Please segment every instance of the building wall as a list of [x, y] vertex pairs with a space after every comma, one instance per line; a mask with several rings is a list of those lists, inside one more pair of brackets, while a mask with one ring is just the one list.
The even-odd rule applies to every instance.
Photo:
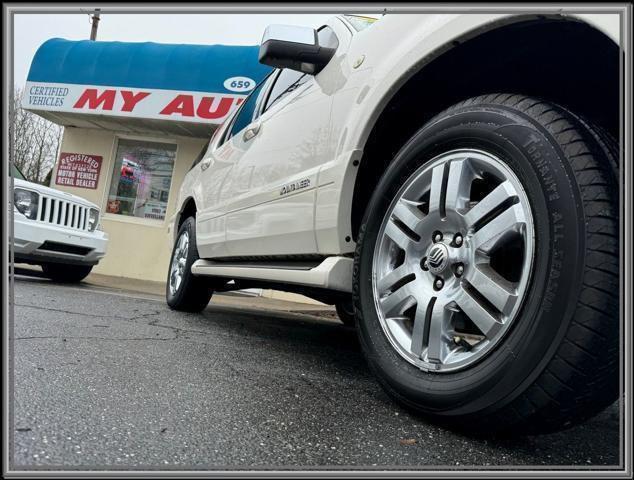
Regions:
[[[167, 232], [168, 221], [175, 211], [178, 190], [193, 161], [204, 146], [207, 140], [184, 137], [159, 137], [117, 134], [111, 131], [93, 129], [66, 127], [64, 133], [61, 152], [78, 153], [103, 156], [97, 190], [56, 185], [57, 164], [52, 176], [51, 186], [80, 196], [99, 205], [102, 211], [101, 228], [110, 235], [106, 257], [92, 270], [96, 273], [108, 275], [163, 282], [166, 278], [170, 254], [170, 237]], [[117, 214], [105, 213], [115, 160], [117, 142], [120, 138], [177, 144], [177, 148], [166, 214], [164, 221], [132, 217]]]

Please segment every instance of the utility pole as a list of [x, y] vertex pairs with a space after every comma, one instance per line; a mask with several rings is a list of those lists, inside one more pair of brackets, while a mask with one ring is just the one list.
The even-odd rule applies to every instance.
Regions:
[[92, 16], [91, 21], [92, 24], [91, 29], [90, 40], [96, 40], [99, 21], [100, 19], [100, 9], [96, 7], [95, 12]]

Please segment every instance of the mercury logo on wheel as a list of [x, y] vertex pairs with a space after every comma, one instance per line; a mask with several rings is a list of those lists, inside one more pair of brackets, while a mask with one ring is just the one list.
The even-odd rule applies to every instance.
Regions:
[[448, 256], [448, 251], [445, 245], [441, 244], [436, 244], [432, 246], [429, 252], [427, 262], [430, 271], [435, 274], [441, 273], [445, 268], [447, 264]]

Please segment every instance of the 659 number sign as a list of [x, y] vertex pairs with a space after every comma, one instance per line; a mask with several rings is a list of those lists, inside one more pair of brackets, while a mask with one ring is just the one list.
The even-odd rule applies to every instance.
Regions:
[[225, 89], [235, 92], [247, 92], [253, 89], [256, 84], [254, 80], [250, 78], [246, 77], [233, 77], [226, 79], [223, 85]]

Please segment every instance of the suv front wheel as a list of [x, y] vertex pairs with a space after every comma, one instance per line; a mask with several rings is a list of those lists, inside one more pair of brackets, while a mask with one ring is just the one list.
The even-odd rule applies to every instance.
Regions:
[[544, 432], [566, 427], [590, 417], [616, 400], [619, 390], [619, 272], [617, 155], [615, 143], [606, 133], [560, 107], [547, 102], [511, 94], [475, 97], [448, 109], [427, 123], [399, 152], [375, 189], [360, 229], [355, 258], [353, 293], [361, 343], [370, 365], [389, 394], [406, 405], [437, 420], [473, 432]]

